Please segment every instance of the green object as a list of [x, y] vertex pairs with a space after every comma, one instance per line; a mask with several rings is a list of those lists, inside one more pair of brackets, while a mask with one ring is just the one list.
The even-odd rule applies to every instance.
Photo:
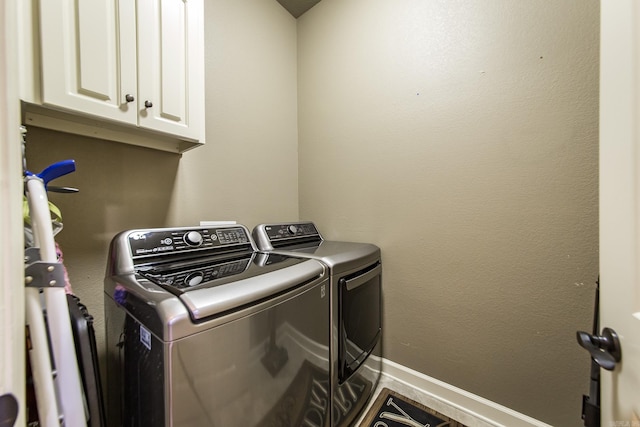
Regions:
[[[48, 204], [54, 226], [62, 227], [62, 217], [60, 209], [56, 205], [49, 201]], [[25, 224], [31, 226], [31, 221], [28, 202], [27, 197], [23, 195], [23, 219]]]

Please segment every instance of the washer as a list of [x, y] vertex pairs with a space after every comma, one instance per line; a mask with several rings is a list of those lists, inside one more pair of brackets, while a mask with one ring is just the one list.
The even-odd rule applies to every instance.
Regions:
[[126, 231], [117, 235], [111, 243], [104, 285], [107, 345], [107, 412], [109, 426], [178, 426], [183, 427], [280, 425], [278, 420], [287, 419], [294, 425], [329, 426], [330, 314], [329, 281], [326, 266], [319, 261], [257, 251], [247, 228], [241, 225], [219, 227], [158, 228]]
[[349, 427], [366, 405], [379, 381], [381, 369], [381, 343], [382, 337], [381, 314], [381, 260], [380, 249], [374, 244], [332, 241], [324, 240], [312, 221], [283, 223], [261, 224], [253, 229], [252, 235], [259, 249], [270, 253], [318, 260], [328, 266], [330, 278], [331, 314], [331, 378], [332, 426]]

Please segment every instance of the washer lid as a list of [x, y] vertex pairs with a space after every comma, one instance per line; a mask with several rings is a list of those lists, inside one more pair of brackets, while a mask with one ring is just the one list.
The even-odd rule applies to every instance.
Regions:
[[373, 244], [366, 243], [352, 242], [330, 241], [324, 240], [318, 243], [310, 243], [285, 246], [274, 249], [268, 253], [272, 253], [295, 257], [315, 259], [320, 261], [327, 265], [331, 270], [332, 275], [341, 274], [380, 261], [381, 257], [381, 252], [379, 247]]
[[[324, 275], [324, 267], [319, 263], [312, 260], [302, 260], [287, 258], [281, 262], [285, 268], [277, 268], [265, 273], [222, 284], [215, 284], [182, 293], [179, 297], [188, 309], [193, 319], [197, 320], [224, 313], [241, 308], [320, 278]], [[259, 254], [272, 258], [274, 254]]]
[[194, 321], [224, 314], [309, 282], [324, 275], [324, 266], [318, 262], [281, 255], [252, 252], [231, 258], [200, 258], [194, 260], [137, 266], [136, 273], [154, 283], [175, 296], [184, 304]]

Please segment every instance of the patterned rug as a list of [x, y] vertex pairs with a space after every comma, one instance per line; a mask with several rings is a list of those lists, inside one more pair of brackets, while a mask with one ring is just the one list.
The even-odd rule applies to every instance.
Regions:
[[360, 427], [444, 427], [466, 427], [466, 426], [436, 411], [397, 393], [387, 388], [381, 390], [379, 395], [360, 425]]

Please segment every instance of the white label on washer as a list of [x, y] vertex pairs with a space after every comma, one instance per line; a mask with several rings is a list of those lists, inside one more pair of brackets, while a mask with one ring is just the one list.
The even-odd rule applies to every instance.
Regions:
[[145, 328], [141, 325], [140, 326], [140, 342], [149, 350], [151, 350], [151, 333]]

